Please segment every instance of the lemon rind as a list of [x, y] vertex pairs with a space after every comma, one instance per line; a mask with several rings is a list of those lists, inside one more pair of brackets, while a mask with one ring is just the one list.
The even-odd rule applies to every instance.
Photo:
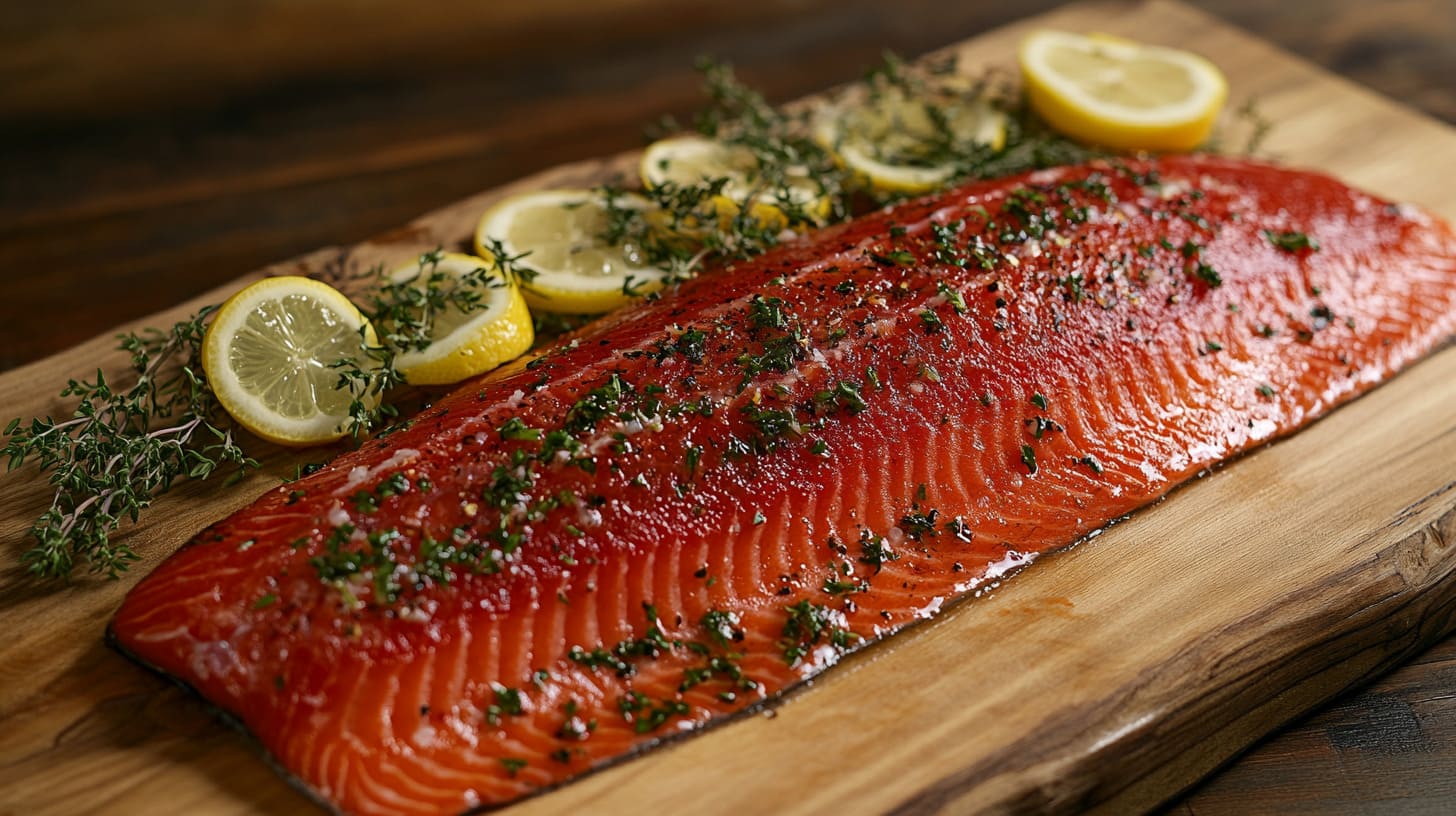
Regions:
[[[488, 289], [486, 304], [482, 312], [458, 326], [448, 335], [434, 339], [425, 349], [397, 354], [394, 365], [408, 383], [414, 385], [448, 385], [485, 373], [525, 353], [534, 342], [534, 332], [528, 309], [518, 287], [495, 269], [491, 273], [502, 285]], [[444, 253], [440, 257], [436, 268], [458, 275], [468, 274], [482, 267], [490, 269], [494, 267], [482, 258], [459, 253]], [[421, 270], [417, 263], [400, 267], [389, 276], [398, 283]]]

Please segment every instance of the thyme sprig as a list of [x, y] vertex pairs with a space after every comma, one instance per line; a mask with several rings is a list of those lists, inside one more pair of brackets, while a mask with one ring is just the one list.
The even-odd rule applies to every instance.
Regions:
[[424, 350], [432, 343], [438, 323], [451, 312], [465, 315], [484, 308], [483, 300], [490, 290], [507, 285], [484, 265], [458, 276], [440, 269], [445, 253], [439, 248], [419, 255], [416, 270], [397, 279], [383, 273], [383, 267], [376, 267], [377, 287], [366, 296], [365, 311], [384, 346], [402, 352]]
[[29, 574], [63, 579], [84, 563], [91, 573], [116, 577], [139, 557], [127, 543], [112, 541], [112, 535], [127, 518], [135, 523], [142, 510], [180, 478], [206, 479], [222, 466], [234, 465], [233, 480], [259, 465], [235, 441], [231, 422], [219, 408], [202, 372], [200, 353], [206, 320], [215, 307], [209, 307], [163, 332], [155, 329], [121, 335], [119, 348], [130, 353], [131, 385], [112, 384], [99, 368], [93, 381], [71, 379], [59, 396], [80, 398], [69, 419], [34, 418], [27, 424], [16, 418], [5, 427], [6, 444], [0, 451], [11, 471], [33, 461], [56, 489], [51, 504], [29, 531], [36, 543], [21, 559]]
[[[839, 164], [833, 155], [809, 135], [809, 108], [791, 109], [771, 106], [758, 91], [741, 82], [728, 64], [701, 59], [697, 67], [704, 77], [704, 89], [711, 105], [695, 119], [698, 133], [749, 152], [756, 162], [754, 177], [767, 198], [788, 220], [782, 227], [796, 229], [845, 219], [849, 216], [848, 199], [852, 178]], [[809, 209], [803, 195], [794, 193], [807, 187], [831, 205], [827, 216]], [[745, 206], [740, 214], [756, 221], [750, 208]]]
[[761, 93], [740, 82], [729, 65], [708, 61], [699, 61], [709, 106], [695, 117], [695, 130], [746, 157], [745, 174], [750, 189], [738, 193], [732, 209], [721, 206], [728, 187], [742, 181], [725, 176], [706, 178], [694, 184], [664, 183], [642, 191], [652, 205], [645, 209], [624, 204], [629, 191], [616, 183], [598, 188], [607, 218], [599, 237], [611, 246], [630, 247], [648, 263], [666, 271], [669, 282], [691, 277], [713, 258], [735, 259], [752, 257], [778, 245], [787, 233], [847, 218], [850, 178], [830, 153], [808, 136], [807, 111], [792, 112], [769, 104]]
[[[897, 196], [864, 190], [827, 148], [811, 138], [810, 109], [773, 107], [759, 92], [742, 83], [727, 64], [700, 61], [708, 107], [694, 118], [695, 131], [752, 157], [747, 175], [753, 185], [738, 206], [725, 214], [720, 203], [733, 178], [705, 178], [694, 184], [664, 183], [642, 191], [652, 206], [645, 208], [624, 203], [633, 191], [617, 183], [598, 188], [608, 218], [598, 237], [611, 246], [630, 247], [637, 256], [668, 273], [668, 281], [685, 280], [714, 259], [748, 258], [777, 246], [791, 231], [846, 220], [870, 206], [883, 205]], [[1035, 169], [1085, 161], [1105, 154], [1078, 144], [1050, 130], [1031, 111], [1020, 91], [1009, 81], [998, 82], [992, 73], [972, 78], [958, 72], [955, 60], [943, 60], [919, 69], [908, 66], [891, 53], [866, 75], [866, 92], [871, 100], [895, 93], [924, 110], [930, 129], [915, 145], [915, 156], [885, 157], [895, 161], [954, 168], [950, 183], [995, 178]], [[1007, 114], [1006, 136], [1000, 147], [969, 141], [945, 112], [948, 106], [984, 103]], [[771, 205], [772, 218], [759, 205]]]
[[[42, 578], [68, 578], [81, 565], [93, 573], [115, 578], [140, 556], [128, 545], [112, 537], [128, 518], [135, 524], [143, 510], [181, 478], [206, 479], [223, 466], [234, 465], [229, 484], [259, 466], [234, 435], [235, 427], [215, 399], [200, 361], [203, 337], [216, 306], [209, 306], [165, 331], [154, 329], [120, 335], [119, 348], [130, 355], [126, 386], [97, 370], [94, 380], [71, 379], [58, 397], [79, 400], [70, 418], [13, 419], [4, 430], [6, 442], [0, 453], [12, 471], [34, 461], [55, 488], [51, 503], [29, 531], [35, 545], [21, 556], [28, 572]], [[488, 290], [502, 283], [486, 266], [458, 277], [439, 268], [443, 253], [439, 249], [420, 256], [417, 274], [393, 280], [378, 267], [367, 272], [374, 284], [364, 297], [366, 315], [379, 330], [380, 343], [367, 347], [365, 358], [337, 361], [338, 387], [353, 394], [349, 420], [356, 436], [372, 431], [398, 414], [388, 395], [405, 383], [394, 362], [400, 353], [427, 347], [443, 316], [452, 309], [466, 315], [486, 307]], [[502, 269], [525, 278], [515, 259], [502, 254], [497, 261]]]

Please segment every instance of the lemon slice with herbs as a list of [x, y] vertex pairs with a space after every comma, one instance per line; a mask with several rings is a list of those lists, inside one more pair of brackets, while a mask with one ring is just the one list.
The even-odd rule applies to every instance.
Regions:
[[352, 429], [351, 407], [357, 398], [366, 410], [376, 406], [380, 395], [367, 388], [359, 395], [340, 387], [342, 362], [366, 373], [377, 366], [367, 351], [378, 346], [373, 327], [346, 296], [326, 284], [308, 278], [287, 276], [263, 279], [236, 293], [219, 308], [202, 343], [202, 364], [210, 385], [220, 404], [241, 426], [260, 437], [284, 445], [302, 446], [328, 442], [342, 437]]
[[763, 174], [758, 159], [749, 149], [696, 135], [684, 135], [655, 141], [645, 149], [639, 167], [642, 183], [650, 189], [673, 185], [680, 188], [709, 186], [715, 191], [709, 198], [720, 222], [733, 218], [746, 207], [750, 215], [765, 228], [780, 229], [822, 222], [830, 213], [831, 201], [823, 186], [813, 178], [807, 168], [792, 167], [769, 178]]
[[1030, 106], [1055, 129], [1082, 142], [1120, 150], [1189, 151], [1207, 140], [1227, 96], [1227, 81], [1215, 65], [1192, 53], [1175, 49], [1144, 45], [1104, 35], [1079, 35], [1054, 31], [1039, 31], [1028, 36], [1021, 44], [1019, 59]]
[[615, 245], [605, 237], [613, 227], [613, 213], [646, 212], [652, 205], [641, 195], [617, 194], [608, 199], [601, 191], [567, 189], [530, 192], [502, 200], [480, 218], [475, 237], [477, 252], [488, 259], [504, 252], [522, 272], [524, 299], [533, 309], [566, 314], [597, 314], [609, 312], [661, 287], [668, 272], [650, 265], [643, 249], [630, 241]]
[[418, 262], [401, 267], [390, 274], [388, 287], [395, 302], [414, 304], [400, 315], [376, 314], [377, 328], [392, 344], [400, 344], [393, 364], [408, 383], [416, 385], [451, 384], [485, 372], [527, 352], [535, 339], [529, 310], [516, 283], [480, 258], [462, 254], [433, 252], [421, 256]]
[[848, 98], [824, 109], [815, 117], [814, 138], [871, 187], [879, 191], [916, 194], [939, 188], [960, 174], [963, 160], [999, 150], [1005, 145], [1007, 116], [974, 93], [954, 94], [942, 89], [928, 92], [923, 99], [899, 87], [892, 87]]

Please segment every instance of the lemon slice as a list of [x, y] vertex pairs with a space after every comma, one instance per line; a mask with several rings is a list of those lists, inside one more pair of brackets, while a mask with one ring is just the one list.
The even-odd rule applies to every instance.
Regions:
[[[496, 240], [509, 256], [526, 255], [514, 263], [535, 275], [523, 287], [525, 300], [532, 308], [567, 314], [601, 314], [628, 304], [637, 296], [660, 288], [667, 273], [649, 264], [641, 248], [629, 243], [614, 247], [602, 237], [611, 224], [603, 194], [590, 190], [550, 190], [525, 193], [501, 201], [481, 216], [475, 236], [476, 249], [484, 257], [493, 257], [492, 242]], [[618, 208], [647, 210], [651, 203], [637, 195], [617, 195], [613, 203]]]
[[712, 202], [720, 219], [731, 219], [746, 207], [751, 215], [763, 225], [783, 227], [808, 221], [821, 221], [827, 217], [831, 204], [821, 185], [812, 179], [806, 168], [790, 168], [783, 180], [775, 183], [760, 177], [758, 160], [749, 149], [694, 135], [684, 135], [655, 141], [645, 149], [638, 168], [645, 187], [656, 188], [671, 184], [685, 187], [726, 180]]
[[[389, 278], [397, 286], [411, 286], [423, 292], [431, 288], [447, 296], [444, 307], [431, 316], [428, 346], [421, 349], [406, 348], [396, 355], [394, 364], [408, 383], [418, 385], [452, 384], [490, 370], [528, 351], [534, 340], [533, 323], [519, 287], [480, 258], [454, 253], [424, 255], [419, 262], [396, 269]], [[457, 298], [474, 300], [473, 306], [463, 310], [457, 304]], [[379, 325], [379, 331], [390, 332], [391, 326]]]
[[880, 191], [918, 194], [942, 187], [957, 174], [957, 158], [988, 150], [998, 150], [1005, 144], [1007, 116], [979, 98], [911, 98], [902, 88], [891, 87], [871, 97], [848, 98], [816, 115], [814, 138], [872, 187]]
[[[364, 371], [373, 365], [366, 348], [378, 346], [373, 328], [347, 297], [328, 285], [308, 278], [287, 276], [263, 279], [236, 293], [221, 306], [205, 335], [202, 347], [202, 367], [221, 406], [243, 427], [260, 437], [284, 445], [309, 445], [333, 441], [351, 429], [350, 407], [356, 396], [338, 388], [341, 371], [334, 365], [340, 361], [353, 361]], [[359, 399], [370, 409], [378, 402], [378, 393], [365, 393]]]
[[1225, 78], [1213, 64], [1194, 54], [1181, 50], [1143, 45], [1102, 35], [1085, 36], [1053, 31], [1039, 31], [1027, 37], [1021, 45], [1019, 57], [1030, 106], [1054, 128], [1080, 141], [1113, 149], [1187, 152], [1206, 140], [1228, 93]]

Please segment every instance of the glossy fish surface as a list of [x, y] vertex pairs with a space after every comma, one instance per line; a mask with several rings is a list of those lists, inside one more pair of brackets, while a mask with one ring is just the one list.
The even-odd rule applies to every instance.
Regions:
[[756, 705], [1049, 550], [1065, 546], [1157, 498], [1201, 470], [1295, 429], [1386, 379], [1456, 333], [1456, 236], [1420, 210], [1379, 201], [1325, 176], [1241, 160], [1197, 156], [1070, 166], [967, 187], [888, 208], [715, 271], [605, 319], [526, 366], [467, 383], [407, 424], [205, 530], [128, 594], [110, 634], [124, 652], [188, 685], [243, 724], [289, 774], [330, 807], [349, 813], [453, 813], [510, 802], [673, 735]]

